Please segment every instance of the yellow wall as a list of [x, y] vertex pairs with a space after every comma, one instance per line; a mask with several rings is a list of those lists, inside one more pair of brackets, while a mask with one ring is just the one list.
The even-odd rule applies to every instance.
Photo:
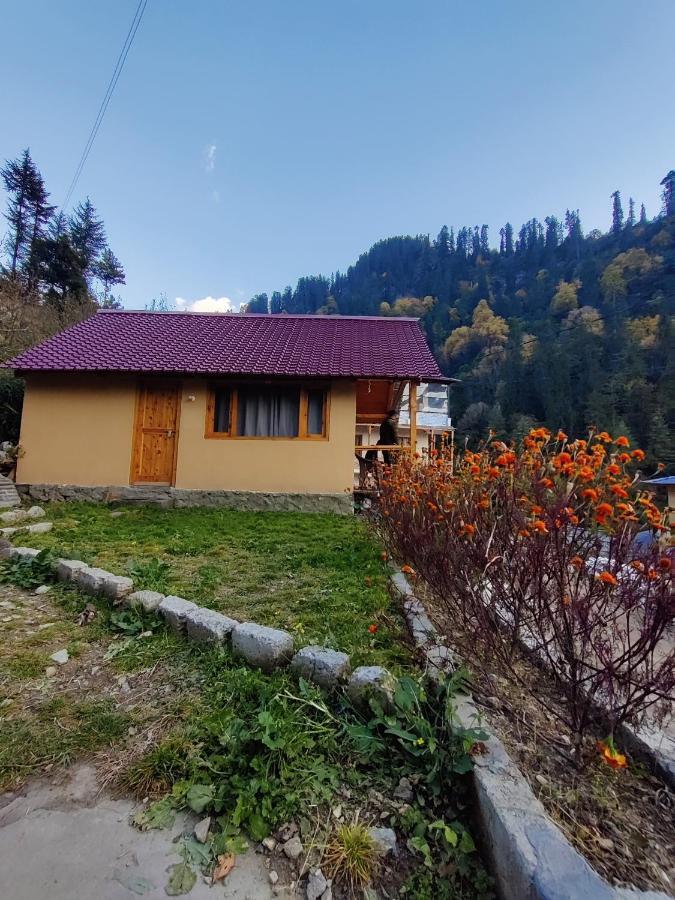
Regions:
[[17, 479], [19, 483], [43, 483], [85, 485], [125, 485], [129, 483], [131, 449], [136, 393], [135, 379], [107, 374], [68, 375], [59, 373], [41, 373], [27, 377], [21, 428], [20, 444], [26, 454], [18, 460]]
[[[128, 485], [129, 478], [137, 381], [128, 376], [105, 375], [81, 376], [43, 373], [28, 376], [20, 442], [26, 454], [19, 461], [17, 477], [18, 482], [86, 485]], [[329, 439], [325, 441], [245, 439], [205, 439], [204, 434], [208, 382], [192, 378], [183, 380], [175, 484], [176, 488], [301, 493], [339, 493], [352, 488], [354, 454], [355, 410], [355, 384], [334, 381], [330, 394]]]

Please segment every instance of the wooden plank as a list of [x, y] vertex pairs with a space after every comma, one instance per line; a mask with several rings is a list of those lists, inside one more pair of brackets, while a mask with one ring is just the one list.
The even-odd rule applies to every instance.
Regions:
[[417, 383], [411, 381], [409, 390], [410, 440], [411, 455], [413, 458], [416, 452], [417, 428]]

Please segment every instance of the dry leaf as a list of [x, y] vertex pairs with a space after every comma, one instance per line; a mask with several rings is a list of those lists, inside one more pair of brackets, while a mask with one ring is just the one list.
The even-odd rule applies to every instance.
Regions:
[[235, 864], [235, 856], [231, 853], [219, 855], [217, 859], [217, 864], [214, 870], [212, 878], [213, 883], [223, 880], [232, 870]]

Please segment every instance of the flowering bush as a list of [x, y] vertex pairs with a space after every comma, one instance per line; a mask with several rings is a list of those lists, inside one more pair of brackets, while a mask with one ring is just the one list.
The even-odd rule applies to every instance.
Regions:
[[[619, 723], [661, 716], [670, 704], [675, 680], [675, 652], [661, 640], [675, 619], [670, 551], [661, 547], [668, 538], [662, 515], [631, 473], [631, 466], [645, 457], [641, 450], [630, 450], [628, 438], [592, 433], [587, 440], [569, 441], [566, 435], [537, 427], [516, 448], [494, 440], [475, 452], [464, 452], [454, 467], [449, 456], [433, 452], [428, 458], [402, 459], [383, 477], [378, 517], [382, 532], [393, 553], [422, 576], [459, 630], [451, 636], [465, 657], [478, 671], [499, 672], [521, 684], [517, 659], [523, 650], [550, 670], [567, 697], [564, 709], [556, 711], [574, 733], [577, 759], [581, 758], [582, 742], [598, 708], [602, 708], [612, 734]], [[659, 539], [640, 549], [635, 542], [636, 533], [646, 525]]]

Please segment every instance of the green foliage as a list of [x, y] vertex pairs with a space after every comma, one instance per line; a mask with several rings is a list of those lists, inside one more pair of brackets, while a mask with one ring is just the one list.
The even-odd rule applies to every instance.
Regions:
[[46, 583], [50, 583], [55, 580], [54, 569], [54, 555], [50, 550], [44, 549], [35, 558], [13, 557], [5, 561], [0, 568], [0, 582], [11, 583], [18, 587], [29, 589], [37, 587]]
[[24, 379], [17, 378], [8, 372], [1, 372], [0, 377], [0, 441], [10, 441], [14, 443], [18, 442], [24, 391]]

